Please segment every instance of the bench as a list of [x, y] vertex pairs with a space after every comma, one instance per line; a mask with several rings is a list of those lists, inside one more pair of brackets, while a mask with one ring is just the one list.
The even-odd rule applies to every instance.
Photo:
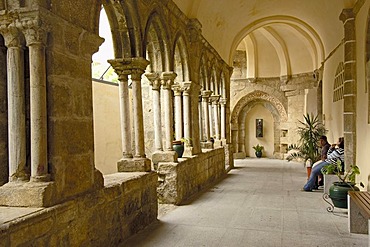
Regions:
[[370, 193], [366, 191], [348, 191], [349, 198], [348, 209], [348, 225], [350, 233], [368, 234], [368, 224], [370, 217]]

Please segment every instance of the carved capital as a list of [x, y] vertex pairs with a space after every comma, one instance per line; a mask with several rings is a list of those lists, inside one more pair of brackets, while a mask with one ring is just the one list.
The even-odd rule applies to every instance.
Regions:
[[9, 48], [14, 47], [20, 47], [24, 46], [25, 41], [22, 32], [12, 23], [13, 24], [6, 25], [4, 24], [0, 26], [0, 31], [4, 38], [5, 44], [5, 46]]
[[161, 75], [161, 83], [163, 87], [163, 89], [170, 90], [171, 90], [171, 88], [173, 84], [175, 77], [176, 79], [177, 74], [173, 72], [163, 72]]
[[146, 73], [145, 75], [148, 79], [150, 83], [148, 83], [152, 86], [152, 90], [159, 90], [161, 86], [160, 77], [158, 73]]
[[212, 93], [212, 91], [206, 90], [205, 90], [201, 92], [201, 94], [203, 101], [205, 100], [209, 101], [208, 100]]
[[220, 95], [213, 95], [211, 96], [210, 97], [210, 103], [211, 101], [213, 105], [217, 105], [219, 101], [220, 97]]
[[172, 84], [172, 89], [174, 92], [174, 96], [181, 96], [183, 91], [183, 87], [182, 89], [181, 85], [177, 84], [173, 85]]
[[220, 98], [219, 103], [222, 105], [226, 105], [227, 101], [227, 98]]

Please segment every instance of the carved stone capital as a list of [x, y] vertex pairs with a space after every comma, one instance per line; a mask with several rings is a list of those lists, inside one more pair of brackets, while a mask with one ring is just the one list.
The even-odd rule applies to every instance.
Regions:
[[213, 95], [211, 96], [210, 97], [210, 103], [211, 101], [213, 105], [217, 105], [219, 101], [220, 97], [220, 95]]
[[222, 105], [226, 105], [227, 101], [227, 98], [220, 98], [219, 103]]
[[161, 83], [163, 87], [163, 89], [170, 90], [173, 84], [175, 77], [176, 79], [177, 74], [173, 72], [162, 72], [161, 76]]
[[119, 77], [126, 77], [127, 75], [131, 75], [131, 79], [134, 81], [141, 80], [141, 76], [144, 72], [145, 69], [149, 63], [150, 62], [145, 59], [140, 57], [137, 57], [133, 58], [124, 58], [108, 60], [108, 61], [112, 66]]
[[174, 92], [174, 96], [181, 96], [183, 91], [183, 87], [182, 89], [181, 85], [177, 84], [173, 85], [172, 84], [172, 89]]
[[4, 24], [0, 26], [0, 32], [4, 38], [5, 44], [5, 46], [9, 48], [14, 47], [20, 47], [24, 46], [25, 41], [22, 33], [13, 23], [9, 25], [6, 25]]
[[155, 73], [146, 73], [145, 75], [148, 79], [150, 83], [148, 83], [152, 86], [152, 90], [159, 90], [161, 86], [160, 77], [160, 75], [159, 74], [154, 72]]
[[212, 91], [206, 90], [205, 90], [201, 92], [202, 100], [208, 102], [210, 95], [211, 97]]

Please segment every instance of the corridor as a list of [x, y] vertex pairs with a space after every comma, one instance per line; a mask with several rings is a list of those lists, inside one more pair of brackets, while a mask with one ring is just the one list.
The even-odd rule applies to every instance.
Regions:
[[304, 184], [306, 177], [305, 169], [301, 164], [279, 160], [263, 159], [255, 159], [235, 160], [235, 169], [229, 172], [225, 179], [205, 192], [188, 204], [177, 207], [165, 206], [159, 208], [169, 210], [166, 214], [159, 215], [158, 221], [125, 242], [122, 246], [174, 247], [181, 246], [212, 246], [249, 247], [282, 246], [286, 247], [297, 246], [333, 246], [337, 247], [360, 246], [368, 246], [368, 235], [349, 234], [347, 228], [347, 210], [335, 209], [333, 214], [326, 211], [327, 205], [322, 198], [322, 191], [312, 192], [301, 192], [300, 189]]

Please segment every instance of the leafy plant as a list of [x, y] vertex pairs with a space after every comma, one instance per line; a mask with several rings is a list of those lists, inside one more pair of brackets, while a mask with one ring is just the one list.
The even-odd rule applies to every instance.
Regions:
[[258, 144], [252, 147], [256, 152], [261, 152], [264, 148], [264, 146]]
[[189, 147], [191, 144], [192, 139], [191, 138], [187, 138], [183, 137], [182, 139], [181, 137], [181, 142], [185, 144], [185, 146]]
[[322, 173], [325, 174], [334, 174], [338, 177], [340, 181], [346, 183], [350, 183], [354, 184], [355, 182], [356, 175], [359, 175], [360, 173], [359, 167], [356, 165], [351, 165], [347, 171], [345, 171], [341, 161], [339, 160], [338, 159], [337, 163], [324, 166], [321, 170]]
[[292, 152], [287, 158], [288, 162], [294, 159], [302, 158], [305, 162], [310, 159], [312, 163], [320, 159], [320, 155], [319, 148], [318, 144], [320, 137], [326, 133], [326, 129], [325, 128], [318, 118], [318, 116], [314, 116], [311, 114], [305, 114], [304, 117], [304, 121], [299, 121], [300, 126], [298, 128], [297, 133], [300, 137], [298, 145], [294, 144], [289, 146], [288, 149], [289, 151], [289, 148], [297, 150], [297, 152]]

